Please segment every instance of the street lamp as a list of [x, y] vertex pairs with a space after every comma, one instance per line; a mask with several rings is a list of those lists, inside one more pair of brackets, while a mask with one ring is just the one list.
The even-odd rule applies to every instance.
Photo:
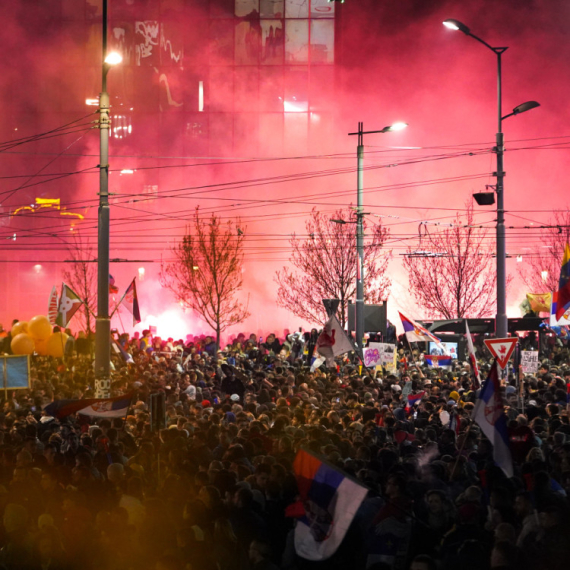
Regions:
[[110, 120], [109, 111], [110, 105], [107, 90], [107, 75], [110, 68], [121, 61], [121, 55], [114, 53], [107, 53], [107, 0], [103, 0], [102, 15], [102, 89], [99, 100], [100, 158], [100, 173], [99, 201], [98, 216], [98, 255], [97, 266], [98, 270], [97, 289], [97, 309], [95, 339], [95, 359], [96, 397], [110, 397], [110, 345], [111, 341], [109, 307], [109, 284], [110, 222], [108, 180], [109, 170], [108, 155]]
[[[482, 44], [493, 52], [497, 57], [497, 77], [498, 129], [496, 135], [496, 145], [493, 149], [497, 158], [497, 166], [494, 175], [496, 179], [497, 211], [496, 234], [496, 255], [497, 291], [496, 338], [507, 338], [508, 324], [506, 310], [506, 243], [504, 213], [504, 179], [505, 173], [503, 169], [504, 144], [502, 128], [502, 121], [510, 116], [519, 114], [539, 106], [537, 101], [529, 101], [514, 108], [512, 113], [502, 116], [502, 79], [501, 56], [509, 47], [493, 47], [482, 39], [471, 33], [470, 28], [458, 20], [449, 19], [442, 22], [448, 29], [460, 31]], [[485, 193], [480, 193], [475, 196], [478, 203], [487, 204], [493, 203]]]
[[357, 261], [356, 293], [355, 314], [355, 332], [356, 344], [359, 350], [361, 359], [363, 357], [364, 317], [364, 244], [363, 221], [365, 214], [363, 210], [363, 162], [364, 152], [363, 135], [368, 134], [383, 133], [402, 130], [408, 126], [407, 123], [397, 122], [380, 130], [363, 132], [363, 122], [358, 122], [358, 131], [354, 133], [349, 133], [349, 136], [358, 135], [357, 158], [357, 178], [356, 239]]

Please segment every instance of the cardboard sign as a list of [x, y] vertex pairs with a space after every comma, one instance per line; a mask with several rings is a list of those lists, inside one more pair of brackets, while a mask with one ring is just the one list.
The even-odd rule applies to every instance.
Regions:
[[539, 351], [521, 351], [521, 362], [522, 370], [524, 374], [534, 374], [538, 372], [539, 366]]
[[516, 337], [511, 338], [495, 339], [485, 339], [484, 342], [487, 347], [498, 363], [501, 369], [505, 369], [510, 358], [518, 341]]

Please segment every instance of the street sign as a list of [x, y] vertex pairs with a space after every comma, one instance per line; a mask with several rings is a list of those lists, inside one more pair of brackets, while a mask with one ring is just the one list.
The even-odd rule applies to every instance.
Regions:
[[495, 339], [485, 339], [484, 342], [487, 347], [498, 363], [501, 369], [505, 369], [510, 358], [518, 341], [516, 337], [511, 338]]

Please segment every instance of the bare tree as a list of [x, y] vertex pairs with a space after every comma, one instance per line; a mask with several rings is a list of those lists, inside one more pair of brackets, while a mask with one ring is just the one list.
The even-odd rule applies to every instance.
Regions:
[[[294, 233], [290, 240], [292, 250], [290, 261], [296, 272], [286, 267], [276, 273], [275, 280], [278, 284], [277, 303], [308, 322], [324, 324], [327, 316], [321, 299], [335, 298], [340, 300], [337, 316], [342, 326], [346, 326], [348, 303], [355, 298], [357, 261], [356, 248], [355, 225], [351, 223], [341, 224], [331, 221], [330, 217], [314, 209], [306, 223], [306, 236], [299, 237]], [[386, 273], [391, 253], [384, 250], [384, 244], [389, 232], [379, 224], [365, 226], [366, 236], [364, 262], [365, 302], [372, 305], [388, 298], [391, 282]], [[332, 218], [350, 222], [352, 210], [337, 210]]]
[[409, 248], [403, 264], [408, 273], [410, 290], [419, 306], [425, 309], [429, 317], [441, 317], [446, 319], [489, 316], [493, 314], [496, 301], [496, 288], [495, 257], [486, 242], [488, 230], [473, 227], [473, 206], [469, 202], [465, 218], [457, 216], [454, 224], [449, 228], [422, 236], [418, 250]]
[[169, 263], [163, 263], [161, 267], [160, 279], [162, 286], [173, 292], [177, 301], [194, 310], [216, 333], [216, 344], [219, 349], [221, 333], [229, 327], [243, 322], [249, 315], [248, 309], [235, 299], [242, 286], [242, 273], [244, 232], [237, 219], [235, 224], [229, 221], [224, 225], [213, 213], [210, 218], [201, 217], [198, 206], [195, 211], [192, 229], [188, 228], [186, 234], [178, 244], [171, 249], [174, 259]]
[[558, 284], [561, 264], [564, 252], [564, 245], [570, 241], [570, 210], [568, 209], [554, 212], [554, 217], [549, 220], [546, 228], [542, 229], [540, 233], [539, 245], [533, 248], [528, 255], [523, 255], [523, 265], [519, 270], [519, 274], [527, 288], [529, 293], [546, 293], [558, 290]]
[[84, 302], [77, 314], [80, 319], [81, 325], [84, 330], [92, 333], [93, 319], [92, 315], [95, 314], [97, 303], [97, 265], [95, 252], [88, 238], [84, 240], [77, 230], [73, 236], [73, 240], [71, 244], [68, 248], [68, 252], [71, 260], [68, 267], [62, 271], [63, 279], [77, 294]]

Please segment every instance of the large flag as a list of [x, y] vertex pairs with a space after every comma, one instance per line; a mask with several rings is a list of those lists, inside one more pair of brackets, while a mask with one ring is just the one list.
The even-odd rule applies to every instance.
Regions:
[[130, 285], [129, 285], [122, 298], [120, 304], [126, 307], [129, 312], [133, 315], [133, 326], [141, 322], [140, 312], [138, 298], [136, 288], [136, 278], [134, 278]]
[[488, 376], [482, 388], [474, 409], [472, 417], [493, 445], [493, 455], [495, 462], [503, 471], [507, 477], [513, 477], [513, 467], [507, 427], [507, 417], [504, 413], [498, 373], [498, 363], [494, 362]]
[[44, 407], [43, 411], [48, 415], [62, 419], [74, 413], [78, 413], [94, 417], [122, 417], [126, 414], [132, 398], [132, 394], [126, 394], [114, 398], [73, 400], [69, 399], [57, 400]]
[[480, 388], [480, 374], [474, 347], [467, 320], [465, 320], [466, 333], [468, 353], [468, 356], [471, 366], [473, 382], [473, 388], [476, 390]]
[[559, 320], [570, 307], [570, 245], [566, 242], [559, 280], [559, 287], [557, 293], [557, 298], [556, 319]]
[[299, 490], [300, 501], [287, 509], [287, 515], [298, 517], [294, 538], [296, 553], [303, 558], [313, 561], [323, 561], [331, 557], [341, 544], [356, 513], [369, 490], [333, 466], [320, 460], [310, 452], [301, 449], [297, 454], [293, 466]]
[[51, 325], [56, 325], [56, 322], [58, 314], [58, 299], [56, 286], [53, 286], [52, 290], [50, 294], [48, 305], [48, 318]]
[[334, 366], [334, 357], [338, 356], [347, 352], [354, 350], [352, 343], [346, 335], [335, 316], [331, 315], [318, 338], [316, 345], [316, 349], [319, 354], [325, 357], [328, 366]]
[[83, 303], [81, 299], [69, 286], [62, 282], [62, 289], [57, 312], [56, 324], [65, 329], [73, 316]]
[[435, 336], [426, 329], [412, 320], [408, 318], [399, 311], [399, 314], [408, 342], [420, 342], [431, 341], [440, 345], [440, 339]]
[[542, 312], [549, 312], [552, 301], [552, 295], [549, 291], [548, 293], [526, 293], [526, 299], [528, 300], [531, 310], [537, 313]]

